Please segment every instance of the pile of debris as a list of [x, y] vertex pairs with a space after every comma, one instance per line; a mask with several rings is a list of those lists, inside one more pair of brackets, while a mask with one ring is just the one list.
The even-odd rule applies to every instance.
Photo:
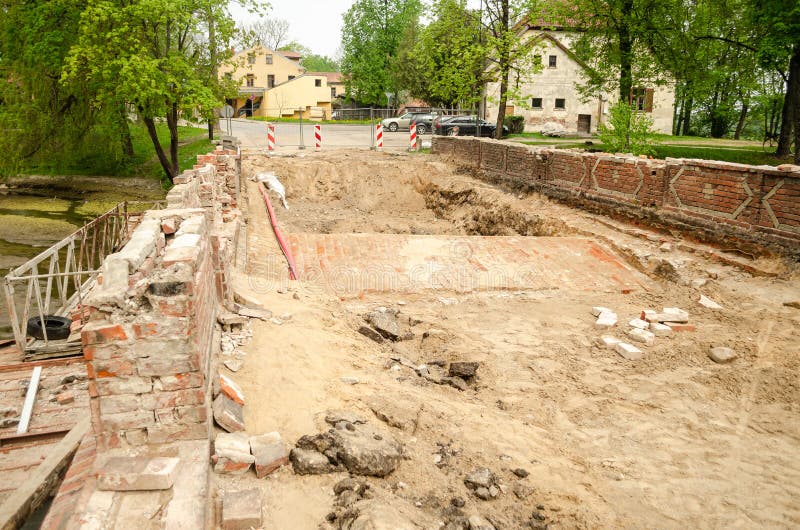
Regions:
[[289, 453], [279, 433], [275, 432], [269, 432], [262, 435], [249, 437], [242, 433], [218, 433], [214, 442], [214, 453], [211, 457], [215, 472], [223, 474], [232, 474], [239, 475], [247, 473], [253, 465], [257, 478], [263, 478], [289, 462]]
[[411, 328], [422, 322], [411, 317], [400, 318], [400, 309], [393, 308], [380, 307], [364, 315], [365, 324], [358, 327], [358, 332], [376, 342], [381, 343], [388, 341], [394, 342], [410, 340], [415, 336]]

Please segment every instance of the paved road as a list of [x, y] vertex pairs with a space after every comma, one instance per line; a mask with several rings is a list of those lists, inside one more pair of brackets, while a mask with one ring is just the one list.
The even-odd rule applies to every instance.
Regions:
[[[323, 149], [333, 147], [360, 147], [367, 148], [371, 146], [373, 141], [372, 136], [373, 127], [368, 125], [334, 125], [322, 124]], [[281, 150], [298, 150], [302, 144], [309, 149], [314, 149], [314, 136], [313, 123], [303, 124], [301, 138], [301, 126], [296, 123], [276, 123], [276, 149]], [[233, 119], [231, 123], [233, 135], [237, 137], [245, 148], [267, 148], [267, 127], [265, 122], [239, 119]], [[388, 149], [402, 149], [409, 147], [409, 135], [408, 131], [389, 132], [384, 130], [384, 147]], [[226, 124], [224, 119], [221, 125], [225, 130]], [[430, 135], [424, 135], [424, 139], [429, 141]]]

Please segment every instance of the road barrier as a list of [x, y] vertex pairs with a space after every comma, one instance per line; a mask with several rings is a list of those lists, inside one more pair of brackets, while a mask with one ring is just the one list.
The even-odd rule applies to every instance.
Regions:
[[410, 150], [417, 150], [417, 126], [416, 122], [412, 121], [409, 126], [410, 142]]
[[267, 135], [268, 151], [275, 151], [275, 125], [268, 122], [267, 127]]
[[320, 151], [321, 149], [322, 144], [321, 125], [317, 124], [314, 125], [314, 129], [315, 145], [316, 151]]
[[383, 147], [383, 127], [381, 124], [377, 124], [376, 127], [376, 148], [378, 149], [382, 149]]

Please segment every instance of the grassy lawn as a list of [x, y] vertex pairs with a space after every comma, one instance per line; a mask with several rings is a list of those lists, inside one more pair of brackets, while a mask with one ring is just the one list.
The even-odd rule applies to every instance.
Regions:
[[[326, 124], [340, 124], [367, 125], [379, 120], [377, 118], [373, 120], [366, 119], [364, 120], [317, 120], [303, 119], [303, 123]], [[271, 117], [249, 117], [248, 120], [276, 123], [300, 123], [299, 118]]]
[[[38, 160], [21, 169], [23, 174], [107, 176], [163, 178], [164, 174], [156, 156], [154, 147], [145, 127], [138, 124], [130, 124], [130, 131], [135, 154], [131, 160], [120, 160], [118, 147], [108, 146], [110, 139], [99, 133], [87, 139], [84, 147], [66, 152], [58, 156], [49, 156], [44, 160]], [[179, 164], [181, 171], [192, 167], [198, 154], [204, 154], [214, 149], [213, 145], [207, 138], [207, 130], [203, 128], [189, 127], [179, 127]], [[160, 142], [168, 154], [169, 148], [169, 131], [165, 123], [158, 123], [157, 129]]]
[[[656, 159], [675, 158], [702, 159], [756, 165], [777, 165], [785, 162], [762, 150], [760, 143], [752, 141], [740, 141], [728, 139], [717, 139], [698, 137], [678, 137], [667, 135], [657, 135], [656, 139], [659, 143], [655, 147]], [[603, 144], [596, 138], [590, 139], [592, 145], [587, 145], [585, 141], [566, 141], [546, 137], [541, 140], [521, 141], [527, 145], [534, 145], [562, 148], [576, 148], [604, 150]]]

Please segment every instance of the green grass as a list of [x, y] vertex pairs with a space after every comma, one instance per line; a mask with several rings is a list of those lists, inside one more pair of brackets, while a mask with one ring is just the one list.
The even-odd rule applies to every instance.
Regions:
[[[162, 178], [164, 175], [155, 153], [155, 149], [145, 127], [138, 124], [130, 124], [130, 132], [135, 154], [131, 160], [122, 160], [118, 140], [101, 131], [90, 133], [85, 140], [83, 146], [29, 163], [20, 170], [24, 174], [109, 176]], [[214, 146], [207, 138], [207, 129], [192, 127], [179, 127], [179, 164], [181, 171], [192, 167], [197, 155], [212, 151]], [[166, 124], [160, 123], [156, 125], [159, 139], [166, 152], [169, 150], [169, 131]]]
[[[760, 145], [746, 144], [730, 146], [730, 140], [718, 142], [727, 144], [717, 146], [713, 145], [715, 139], [696, 137], [675, 137], [667, 135], [656, 135], [661, 142], [655, 146], [656, 159], [678, 158], [698, 159], [756, 165], [777, 165], [784, 162], [769, 153], [765, 152]], [[556, 143], [544, 141], [531, 141], [521, 142], [527, 145], [534, 145], [562, 148], [571, 148], [594, 149], [604, 152], [604, 146], [596, 139], [592, 139], [592, 145], [588, 145], [584, 142], [566, 142]], [[698, 145], [683, 145], [683, 142], [697, 140]], [[671, 145], [668, 141], [679, 141], [681, 145]]]
[[[376, 119], [372, 120], [367, 119], [363, 120], [317, 120], [303, 119], [303, 123], [326, 124], [342, 124], [363, 125], [367, 125], [380, 120]], [[299, 118], [277, 117], [249, 117], [248, 120], [276, 123], [300, 123]]]

